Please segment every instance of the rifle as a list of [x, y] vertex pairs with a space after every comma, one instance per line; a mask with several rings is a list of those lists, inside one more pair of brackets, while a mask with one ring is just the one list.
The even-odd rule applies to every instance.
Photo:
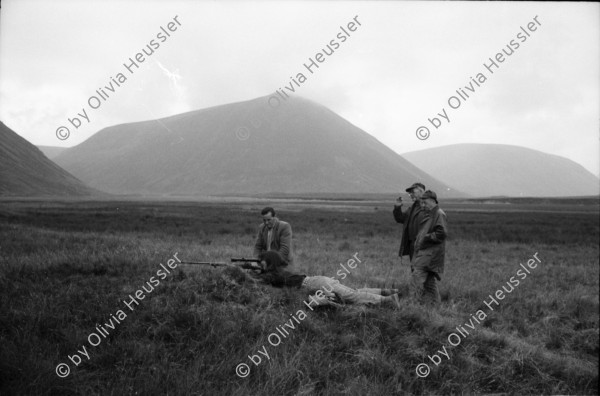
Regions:
[[251, 269], [258, 270], [262, 269], [259, 265], [255, 265], [260, 263], [260, 259], [233, 258], [230, 258], [231, 263], [221, 262], [201, 262], [187, 261], [183, 261], [179, 264], [198, 265], [209, 265], [213, 267], [236, 267], [244, 269]]

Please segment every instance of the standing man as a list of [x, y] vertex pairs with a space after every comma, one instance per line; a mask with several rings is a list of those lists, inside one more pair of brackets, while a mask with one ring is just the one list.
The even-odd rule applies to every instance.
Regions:
[[438, 203], [437, 196], [435, 192], [429, 190], [424, 192], [421, 198], [421, 205], [428, 214], [428, 218], [423, 219], [415, 242], [414, 259], [412, 263], [413, 267], [411, 285], [413, 292], [413, 297], [418, 301], [429, 302], [436, 304], [441, 301], [436, 281], [440, 281], [444, 269], [445, 253], [445, 242], [447, 235], [447, 220], [445, 212], [439, 208]]
[[254, 249], [254, 256], [258, 257], [263, 253], [269, 251], [278, 251], [284, 261], [285, 265], [293, 264], [292, 249], [292, 230], [290, 224], [280, 220], [276, 216], [275, 210], [271, 207], [266, 207], [261, 211], [262, 219], [262, 223], [259, 227]]
[[410, 196], [414, 203], [405, 211], [401, 210], [403, 204], [401, 198], [398, 198], [393, 209], [393, 214], [396, 222], [403, 224], [403, 229], [399, 254], [402, 261], [402, 256], [408, 255], [412, 263], [414, 252], [414, 244], [416, 240], [419, 229], [419, 226], [422, 220], [428, 216], [420, 204], [420, 200], [425, 190], [425, 186], [422, 184], [417, 182], [405, 190]]

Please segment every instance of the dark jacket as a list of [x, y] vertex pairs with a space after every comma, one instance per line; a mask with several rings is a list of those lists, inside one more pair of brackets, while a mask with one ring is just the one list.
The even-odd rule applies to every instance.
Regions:
[[[271, 246], [271, 250], [279, 252], [283, 259], [288, 264], [293, 264], [292, 247], [292, 231], [291, 227], [288, 223], [277, 219], [273, 227]], [[254, 256], [257, 257], [262, 253], [267, 251], [268, 231], [269, 231], [265, 224], [260, 224], [254, 248]]]
[[399, 250], [399, 256], [409, 255], [412, 259], [413, 253], [414, 241], [410, 242], [408, 232], [409, 224], [414, 220], [416, 225], [420, 225], [422, 221], [428, 217], [425, 211], [420, 206], [419, 201], [415, 201], [404, 213], [401, 206], [394, 206], [393, 213], [396, 222], [403, 224], [403, 228], [400, 247]]
[[265, 283], [269, 284], [275, 287], [301, 287], [306, 275], [297, 274], [282, 270], [270, 272], [258, 275], [258, 279]]
[[444, 269], [445, 255], [445, 241], [447, 237], [447, 218], [445, 212], [436, 205], [429, 213], [429, 217], [423, 220], [415, 244], [415, 255], [414, 266], [425, 268], [430, 271], [442, 274]]

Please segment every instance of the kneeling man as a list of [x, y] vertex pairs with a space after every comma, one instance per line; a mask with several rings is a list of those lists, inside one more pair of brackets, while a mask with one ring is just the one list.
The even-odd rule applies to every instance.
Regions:
[[268, 251], [276, 251], [281, 255], [284, 265], [293, 264], [292, 247], [292, 230], [290, 224], [280, 220], [276, 217], [275, 210], [271, 207], [266, 207], [261, 211], [262, 219], [262, 223], [259, 227], [254, 248], [254, 257], [258, 258], [262, 254]]

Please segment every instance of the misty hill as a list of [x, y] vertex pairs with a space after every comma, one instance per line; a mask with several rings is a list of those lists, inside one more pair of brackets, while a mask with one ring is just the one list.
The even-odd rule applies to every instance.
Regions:
[[403, 157], [430, 174], [464, 192], [476, 197], [505, 196], [556, 197], [598, 195], [600, 186], [599, 179], [580, 165], [569, 159], [518, 146], [491, 144], [458, 144], [406, 153]]
[[371, 136], [323, 106], [301, 98], [291, 98], [275, 109], [268, 106], [266, 97], [218, 106], [157, 120], [132, 123], [105, 128], [84, 142], [60, 154], [54, 161], [91, 186], [110, 193], [129, 194], [194, 194], [333, 193], [374, 193], [397, 192], [420, 180], [443, 196], [456, 196], [460, 193], [429, 176]]
[[49, 146], [38, 145], [37, 148], [48, 158], [52, 160], [67, 149], [69, 149], [65, 147]]
[[40, 150], [23, 138], [18, 135], [0, 121], [0, 196], [21, 196], [90, 195], [94, 192], [77, 179], [48, 159]]

